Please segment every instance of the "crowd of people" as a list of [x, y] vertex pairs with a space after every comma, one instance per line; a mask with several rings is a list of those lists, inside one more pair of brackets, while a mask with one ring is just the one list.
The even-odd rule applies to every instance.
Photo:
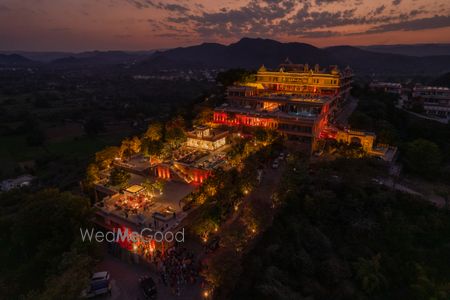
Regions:
[[173, 294], [180, 295], [183, 286], [188, 284], [192, 285], [195, 284], [198, 279], [199, 273], [198, 267], [195, 263], [194, 258], [194, 254], [186, 249], [185, 247], [175, 247], [168, 250], [164, 255], [160, 255], [160, 257], [157, 261], [157, 265], [160, 276], [159, 280], [166, 286], [170, 287]]

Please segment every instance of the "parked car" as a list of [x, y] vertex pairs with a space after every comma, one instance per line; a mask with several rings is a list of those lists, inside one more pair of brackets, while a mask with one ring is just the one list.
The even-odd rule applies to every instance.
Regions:
[[279, 167], [279, 163], [278, 159], [275, 159], [272, 165], [273, 170], [274, 169], [277, 169]]
[[100, 272], [94, 273], [91, 279], [89, 287], [82, 291], [81, 297], [84, 298], [91, 298], [95, 297], [99, 295], [110, 294], [112, 289], [110, 281], [110, 276], [109, 272], [105, 271]]
[[149, 276], [144, 276], [139, 279], [139, 284], [143, 292], [145, 298], [148, 299], [156, 299], [157, 294], [157, 290], [156, 285], [153, 279]]
[[279, 155], [279, 159], [282, 160], [284, 159], [284, 154], [282, 151]]

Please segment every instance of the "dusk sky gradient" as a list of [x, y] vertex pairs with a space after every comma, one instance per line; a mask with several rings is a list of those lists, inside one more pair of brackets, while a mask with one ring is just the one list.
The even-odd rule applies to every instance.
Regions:
[[152, 0], [0, 0], [0, 50], [55, 51], [116, 50], [148, 50], [192, 45], [207, 42], [232, 43], [243, 37], [255, 37], [268, 38], [284, 41], [306, 42], [319, 47], [323, 46], [347, 44], [352, 45], [430, 43], [450, 43], [450, 0], [266, 0], [262, 1], [246, 0], [209, 1], [205, 0], [172, 0], [168, 1]]

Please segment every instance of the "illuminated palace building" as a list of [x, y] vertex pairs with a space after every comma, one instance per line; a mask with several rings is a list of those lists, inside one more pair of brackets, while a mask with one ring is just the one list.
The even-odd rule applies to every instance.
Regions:
[[353, 75], [351, 69], [339, 70], [337, 66], [333, 66], [324, 69], [316, 65], [312, 69], [306, 64], [293, 64], [287, 60], [275, 71], [269, 71], [263, 66], [257, 71], [255, 82], [247, 82], [238, 86], [232, 86], [227, 89], [227, 102], [215, 109], [214, 116], [215, 123], [233, 126], [259, 126], [276, 129], [284, 133], [291, 139], [314, 143], [326, 125], [333, 121], [336, 114], [349, 94]]

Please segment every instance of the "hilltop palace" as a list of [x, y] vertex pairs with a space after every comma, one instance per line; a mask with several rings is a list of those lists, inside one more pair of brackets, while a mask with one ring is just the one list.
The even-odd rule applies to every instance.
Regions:
[[258, 126], [275, 129], [285, 134], [289, 139], [307, 143], [311, 145], [311, 149], [315, 150], [316, 142], [322, 138], [331, 138], [345, 142], [359, 142], [368, 153], [384, 157], [386, 149], [374, 148], [375, 134], [362, 131], [339, 130], [332, 125], [336, 117], [342, 110], [345, 102], [349, 96], [354, 72], [348, 67], [341, 71], [337, 66], [322, 68], [316, 65], [312, 69], [306, 64], [294, 64], [287, 60], [277, 70], [271, 71], [262, 66], [257, 72], [255, 81], [232, 86], [227, 88], [227, 102], [215, 109], [213, 121], [217, 124], [224, 124], [230, 126]]
[[312, 69], [306, 64], [293, 64], [287, 61], [276, 71], [269, 71], [263, 65], [257, 72], [255, 82], [229, 87], [227, 91], [227, 102], [215, 110], [214, 117], [214, 122], [228, 125], [261, 126], [276, 129], [286, 134], [290, 139], [314, 143], [327, 124], [332, 121], [350, 92], [353, 74], [350, 68], [340, 71], [337, 66], [332, 66], [327, 69], [322, 69], [317, 65]]
[[[393, 158], [391, 147], [374, 147], [375, 135], [369, 132], [335, 128], [332, 124], [347, 107], [345, 101], [349, 96], [353, 74], [349, 67], [342, 71], [335, 66], [322, 70], [317, 65], [311, 70], [308, 65], [298, 65], [287, 62], [281, 65], [279, 71], [268, 71], [262, 66], [257, 73], [255, 81], [229, 87], [227, 91], [227, 103], [215, 109], [213, 122], [227, 126], [200, 126], [187, 133], [187, 140], [167, 157], [156, 155], [147, 158], [142, 154], [114, 159], [110, 167], [100, 173], [100, 179], [95, 183], [96, 209], [95, 223], [100, 227], [110, 230], [123, 229], [139, 232], [146, 228], [166, 234], [184, 228], [184, 219], [190, 212], [189, 195], [219, 168], [226, 170], [231, 167], [228, 158], [233, 136], [241, 137], [245, 126], [259, 126], [280, 131], [293, 141], [293, 146], [307, 144], [312, 146], [309, 150], [319, 152], [314, 147], [319, 139], [332, 139], [348, 143], [359, 143], [368, 154], [389, 161]], [[142, 241], [124, 241], [112, 245], [113, 253], [125, 248], [137, 261], [139, 257], [151, 261], [157, 251], [163, 252], [173, 245], [173, 241], [155, 241], [150, 233], [146, 232]], [[110, 177], [112, 168], [119, 168], [131, 175], [125, 186], [112, 184]]]

